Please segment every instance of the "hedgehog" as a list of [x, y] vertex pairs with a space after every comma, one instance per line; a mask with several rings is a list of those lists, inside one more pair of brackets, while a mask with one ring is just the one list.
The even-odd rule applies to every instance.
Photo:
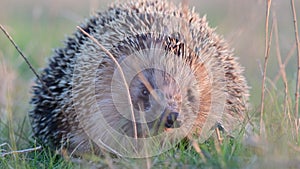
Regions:
[[[79, 26], [75, 33], [65, 40], [64, 47], [56, 49], [47, 66], [40, 74], [40, 80], [36, 79], [31, 100], [32, 109], [29, 114], [34, 136], [40, 143], [55, 149], [65, 149], [70, 153], [79, 155], [87, 153], [93, 153], [100, 154], [106, 150], [118, 155], [140, 157], [151, 154], [161, 152], [183, 139], [197, 139], [201, 142], [207, 140], [215, 129], [220, 128], [228, 135], [234, 136], [242, 128], [246, 115], [248, 96], [248, 87], [243, 73], [243, 69], [238, 63], [233, 51], [222, 37], [209, 27], [205, 17], [201, 17], [193, 10], [177, 7], [168, 1], [148, 0], [139, 0], [122, 3], [116, 3], [110, 6], [106, 11], [96, 13]], [[155, 150], [154, 145], [160, 147]]]

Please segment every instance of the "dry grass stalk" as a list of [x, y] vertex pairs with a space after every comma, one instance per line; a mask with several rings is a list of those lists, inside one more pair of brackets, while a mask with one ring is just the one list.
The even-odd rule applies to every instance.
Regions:
[[92, 36], [81, 28], [82, 27], [77, 26], [78, 29], [88, 37], [94, 42], [113, 60], [117, 66], [118, 69], [121, 75], [122, 79], [124, 82], [125, 87], [127, 92], [127, 95], [130, 106], [131, 113], [133, 126], [134, 126], [134, 138], [137, 139], [137, 124], [135, 118], [135, 117], [133, 109], [133, 105], [131, 99], [131, 97], [128, 84], [127, 84], [125, 76], [123, 71], [120, 65], [113, 55], [102, 45], [99, 42], [99, 41]]
[[[289, 53], [286, 58], [285, 63], [282, 63], [280, 48], [278, 33], [278, 25], [277, 18], [274, 13], [274, 21], [275, 29], [274, 27], [275, 34], [276, 52], [277, 59], [279, 66], [279, 74], [278, 79], [276, 78], [275, 77], [276, 82], [274, 81], [272, 82], [276, 83], [280, 76], [282, 77], [282, 79], [284, 86], [284, 113], [287, 117], [289, 121], [289, 125], [291, 125], [293, 124], [293, 120], [289, 107], [289, 103], [291, 100], [289, 93], [288, 81], [287, 79], [285, 67], [287, 63], [287, 59], [288, 61], [290, 57], [292, 52], [291, 51], [294, 51], [296, 47], [296, 45], [295, 44], [289, 52]], [[295, 132], [295, 130], [291, 130], [292, 134], [292, 135], [294, 138], [296, 137]]]
[[271, 44], [272, 34], [272, 30], [270, 36], [269, 35], [269, 21], [270, 9], [272, 0], [267, 0], [266, 20], [265, 23], [265, 50], [264, 65], [263, 76], [262, 83], [261, 100], [260, 117], [260, 135], [262, 135], [264, 130], [263, 129], [263, 122], [264, 106], [265, 90], [265, 86], [266, 74], [267, 66], [269, 55], [270, 48]]
[[8, 155], [15, 154], [26, 153], [42, 149], [42, 146], [39, 146], [37, 147], [26, 149], [14, 151], [12, 151], [5, 153], [0, 154], [1, 157], [4, 157]]
[[214, 139], [215, 148], [218, 154], [221, 154], [222, 151], [221, 150], [222, 139], [220, 133], [219, 129], [217, 127], [215, 130], [217, 139]]
[[218, 143], [221, 145], [223, 141], [223, 137], [222, 139], [219, 129], [220, 128], [216, 128], [215, 130], [216, 132]]
[[[12, 89], [15, 87], [15, 83], [14, 82], [16, 79], [16, 72], [11, 69], [10, 66], [8, 66], [6, 61], [3, 56], [1, 52], [0, 55], [0, 74], [1, 80], [0, 87], [0, 122], [7, 122], [7, 114], [10, 113], [5, 110], [10, 106], [11, 100], [8, 100], [12, 97], [7, 97], [9, 92], [10, 95], [11, 94], [15, 94]], [[1, 110], [1, 107], [2, 108], [4, 109]], [[1, 144], [0, 146], [1, 148]]]
[[282, 62], [280, 47], [279, 42], [278, 29], [278, 25], [277, 18], [274, 12], [274, 16], [273, 18], [274, 22], [275, 40], [276, 50], [276, 54], [280, 70], [279, 71], [283, 81], [284, 85], [284, 92], [285, 96], [284, 101], [284, 114], [288, 116], [290, 123], [291, 124], [292, 124], [292, 120], [289, 109], [288, 108], [288, 104], [290, 99], [289, 97], [289, 93], [288, 82], [286, 74], [285, 66]]
[[12, 38], [3, 26], [0, 23], [0, 28], [3, 32], [13, 45], [15, 48], [25, 61], [27, 65], [28, 65], [30, 69], [35, 75], [42, 85], [47, 91], [50, 95], [52, 95], [50, 90], [49, 89], [41, 79], [40, 77], [30, 63], [27, 58], [23, 53], [16, 43], [14, 41]]
[[[296, 83], [295, 100], [295, 115], [296, 121], [298, 121], [298, 117], [299, 101], [299, 92], [300, 70], [300, 48], [298, 31], [297, 20], [296, 12], [295, 7], [294, 0], [291, 0], [291, 6], [293, 14], [293, 18], [295, 33], [295, 37], [297, 49], [297, 56], [298, 61], [297, 66], [297, 78]], [[298, 125], [298, 122], [297, 123]]]
[[[291, 48], [286, 56], [283, 65], [282, 63], [283, 68], [284, 70], [287, 64], [288, 64], [296, 49], [296, 41]], [[279, 69], [278, 71], [274, 79], [273, 78], [273, 82], [275, 85], [278, 81], [281, 75], [281, 71]]]
[[203, 161], [206, 162], [207, 162], [207, 160], [200, 148], [198, 142], [196, 140], [192, 140], [192, 145], [195, 151], [200, 155], [201, 159], [205, 160]]

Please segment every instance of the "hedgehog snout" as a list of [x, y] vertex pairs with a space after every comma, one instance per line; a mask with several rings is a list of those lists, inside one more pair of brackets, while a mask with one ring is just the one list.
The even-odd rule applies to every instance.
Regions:
[[167, 116], [166, 118], [165, 125], [166, 128], [175, 128], [179, 127], [176, 122], [179, 114], [178, 112], [170, 112]]

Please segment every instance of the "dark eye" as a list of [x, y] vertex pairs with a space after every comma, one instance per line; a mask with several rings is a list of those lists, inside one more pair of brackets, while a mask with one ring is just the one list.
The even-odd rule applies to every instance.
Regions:
[[144, 96], [148, 96], [149, 95], [149, 91], [147, 89], [143, 89], [142, 92], [143, 97]]

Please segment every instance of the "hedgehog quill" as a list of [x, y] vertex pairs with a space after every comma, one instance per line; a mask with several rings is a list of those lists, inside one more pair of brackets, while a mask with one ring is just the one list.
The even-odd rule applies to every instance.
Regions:
[[107, 11], [97, 13], [79, 26], [83, 30], [78, 30], [66, 40], [64, 47], [56, 49], [47, 66], [40, 75], [44, 86], [38, 79], [33, 87], [33, 94], [31, 102], [33, 108], [29, 113], [33, 131], [35, 138], [43, 145], [47, 145], [54, 149], [64, 148], [69, 152], [78, 155], [89, 153], [101, 154], [102, 148], [120, 156], [139, 158], [156, 155], [169, 149], [185, 138], [203, 141], [209, 137], [216, 127], [220, 127], [229, 135], [234, 135], [241, 127], [246, 115], [248, 96], [248, 87], [243, 74], [243, 69], [237, 62], [226, 42], [209, 27], [205, 17], [201, 19], [195, 11], [180, 9], [168, 1], [141, 0], [112, 5]]

